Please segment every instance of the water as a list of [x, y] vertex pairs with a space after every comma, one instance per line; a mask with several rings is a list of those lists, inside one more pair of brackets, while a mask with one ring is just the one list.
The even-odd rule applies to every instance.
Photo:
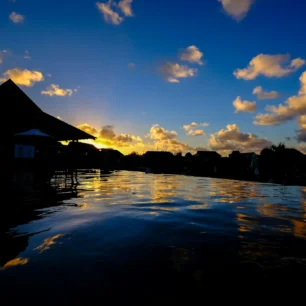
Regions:
[[177, 304], [185, 299], [190, 302], [210, 293], [210, 288], [223, 288], [231, 286], [252, 290], [251, 281], [265, 289], [270, 284], [289, 284], [306, 274], [306, 188], [216, 179], [168, 175], [157, 175], [123, 171], [101, 176], [99, 172], [79, 173], [76, 185], [59, 177], [52, 183], [53, 189], [22, 198], [14, 196], [11, 201], [6, 199], [2, 205], [0, 233], [0, 296], [5, 305], [21, 304], [28, 300], [33, 305], [94, 305], [127, 304], [155, 305], [160, 303]]

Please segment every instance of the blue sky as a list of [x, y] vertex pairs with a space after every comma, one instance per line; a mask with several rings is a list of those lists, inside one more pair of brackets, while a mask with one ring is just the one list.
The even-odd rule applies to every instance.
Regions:
[[[58, 1], [18, 0], [14, 2], [2, 0], [0, 14], [0, 60], [0, 77], [3, 81], [10, 76], [45, 111], [83, 129], [91, 130], [99, 138], [96, 145], [117, 147], [125, 153], [155, 148], [177, 151], [191, 151], [199, 147], [217, 150], [224, 154], [233, 149], [244, 151], [258, 151], [271, 142], [286, 142], [289, 146], [303, 147], [306, 104], [305, 97], [298, 94], [301, 87], [300, 77], [305, 70], [306, 46], [304, 38], [306, 31], [305, 13], [306, 2], [298, 0], [226, 0], [193, 1], [189, 0], [126, 0], [100, 1], [98, 6], [96, 1]], [[267, 105], [286, 105], [286, 100], [293, 96], [298, 97], [299, 105], [305, 103], [305, 107], [285, 109], [286, 114], [266, 110]], [[261, 86], [265, 92], [277, 91], [275, 99], [260, 99], [252, 93], [256, 86]], [[233, 74], [236, 69], [246, 69], [252, 59], [257, 57], [256, 68], [259, 72], [253, 76], [250, 69], [238, 76]], [[256, 102], [256, 110], [246, 103], [237, 114], [232, 102], [239, 96], [250, 103]], [[178, 84], [169, 82], [173, 77], [173, 68], [177, 64], [182, 75], [189, 71], [193, 75], [177, 77]], [[38, 72], [42, 75], [25, 86], [23, 78], [34, 77], [25, 71]], [[65, 91], [42, 94], [52, 83]], [[260, 120], [260, 125], [252, 123], [258, 114], [270, 114], [269, 120]], [[195, 47], [203, 56], [188, 52], [188, 47]], [[112, 16], [105, 14], [104, 7], [110, 8]], [[182, 128], [196, 122], [198, 126]], [[293, 59], [298, 59], [296, 66], [291, 63]], [[210, 123], [206, 127], [199, 123]], [[182, 60], [184, 53], [188, 59]], [[257, 58], [261, 54], [268, 57]], [[284, 137], [291, 137], [290, 142]]]

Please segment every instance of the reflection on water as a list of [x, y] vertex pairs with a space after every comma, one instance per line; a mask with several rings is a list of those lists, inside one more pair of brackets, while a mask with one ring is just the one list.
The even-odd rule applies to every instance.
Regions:
[[65, 235], [61, 234], [57, 234], [52, 237], [44, 239], [44, 242], [40, 245], [33, 250], [35, 250], [39, 251], [41, 253], [49, 249], [53, 245], [57, 243], [54, 241], [61, 237]]
[[[62, 175], [56, 176], [50, 188], [25, 196], [12, 196], [12, 201], [7, 203], [0, 216], [0, 279], [5, 297], [19, 301], [26, 297], [33, 298], [31, 288], [36, 288], [43, 297], [48, 295], [48, 289], [58, 292], [67, 305], [83, 305], [98, 298], [109, 298], [125, 301], [127, 297], [141, 299], [148, 296], [154, 305], [161, 297], [167, 301], [179, 301], [182, 296], [199, 294], [210, 284], [230, 283], [233, 275], [242, 281], [253, 279], [276, 281], [285, 275], [296, 276], [306, 273], [306, 188], [215, 179], [168, 175], [159, 175], [129, 172], [117, 172], [107, 175], [96, 172], [79, 172], [77, 176], [66, 177]], [[55, 303], [56, 296], [49, 297]], [[24, 294], [16, 295], [16, 291]]]
[[29, 260], [26, 258], [18, 258], [20, 257], [16, 258], [7, 262], [1, 269], [2, 270], [4, 270], [8, 268], [16, 266], [23, 265], [27, 264]]

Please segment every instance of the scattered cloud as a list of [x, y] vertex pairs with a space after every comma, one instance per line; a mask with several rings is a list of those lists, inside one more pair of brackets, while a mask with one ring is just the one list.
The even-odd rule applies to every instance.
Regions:
[[285, 103], [277, 106], [269, 105], [265, 108], [268, 113], [264, 114], [259, 114], [255, 117], [254, 124], [257, 125], [279, 125], [283, 123], [296, 118], [299, 116], [306, 115], [306, 71], [301, 75], [300, 80], [301, 86], [298, 95], [289, 97]]
[[227, 125], [226, 128], [219, 131], [215, 133], [210, 136], [209, 145], [212, 150], [223, 151], [220, 153], [225, 153], [228, 151], [238, 150], [241, 152], [258, 152], [267, 147], [271, 146], [272, 144], [268, 139], [264, 138], [259, 138], [257, 135], [249, 133], [242, 133], [239, 128], [237, 124], [233, 124], [231, 125]]
[[138, 136], [136, 136], [128, 134], [123, 134], [117, 135], [114, 131], [114, 126], [112, 125], [106, 125], [101, 128], [101, 130], [99, 130], [87, 124], [83, 124], [79, 126], [78, 127], [78, 128], [96, 137], [97, 137], [94, 144], [103, 146], [121, 148], [128, 147], [132, 146], [136, 144], [142, 143], [142, 139]]
[[295, 59], [290, 62], [290, 54], [279, 54], [275, 55], [259, 54], [251, 60], [247, 68], [241, 69], [237, 69], [233, 72], [237, 79], [252, 80], [256, 78], [261, 75], [268, 77], [277, 77], [279, 78], [290, 74], [296, 71], [304, 65], [305, 65], [305, 60], [298, 58]]
[[125, 16], [130, 17], [134, 16], [133, 15], [132, 7], [131, 7], [133, 0], [121, 0], [118, 5], [119, 8]]
[[51, 74], [47, 74], [45, 75], [51, 78], [53, 76]]
[[30, 60], [31, 60], [31, 58], [28, 51], [26, 49], [25, 53], [24, 58]]
[[158, 148], [158, 150], [165, 150], [173, 152], [183, 152], [189, 150], [193, 150], [189, 145], [181, 142], [177, 139], [177, 132], [172, 130], [173, 131], [169, 131], [161, 127], [157, 124], [156, 124], [151, 127], [149, 134], [146, 137], [152, 140], [154, 140], [154, 144], [155, 148]]
[[63, 89], [58, 86], [60, 85], [52, 84], [49, 86], [48, 86], [46, 90], [41, 91], [42, 96], [43, 95], [54, 96], [62, 96], [60, 97], [68, 96], [72, 96], [74, 90], [70, 89]]
[[[103, 15], [105, 21], [112, 24], [117, 25], [121, 24], [124, 20], [124, 17], [132, 17], [133, 15], [132, 7], [131, 7], [133, 0], [122, 0], [117, 4], [114, 0], [110, 0], [105, 3], [97, 2], [96, 4], [98, 9]], [[119, 13], [119, 10], [123, 15], [122, 17]]]
[[38, 71], [22, 70], [18, 68], [17, 68], [6, 71], [5, 73], [4, 73], [2, 78], [0, 78], [0, 82], [4, 82], [10, 79], [18, 85], [21, 85], [29, 87], [33, 86], [35, 83], [40, 82], [44, 80], [43, 74], [42, 73]]
[[190, 130], [188, 133], [188, 135], [193, 136], [204, 136], [206, 135], [204, 131], [205, 130], [198, 129], [196, 130]]
[[297, 141], [300, 142], [306, 142], [306, 129], [299, 129], [297, 132]]
[[183, 128], [183, 129], [187, 131], [192, 129], [198, 127], [198, 124], [196, 122], [192, 122], [192, 123], [188, 125], [184, 125]]
[[204, 55], [204, 53], [199, 50], [196, 46], [193, 45], [181, 51], [179, 56], [180, 60], [185, 61], [187, 61], [191, 63], [196, 63], [200, 65], [203, 65], [202, 58]]
[[297, 121], [297, 125], [301, 128], [295, 133], [297, 134], [296, 136], [298, 142], [306, 142], [306, 115], [301, 115], [303, 116], [298, 117]]
[[304, 154], [306, 154], [306, 144], [299, 144], [297, 148], [297, 150], [298, 150]]
[[132, 63], [132, 62], [128, 64], [128, 68], [130, 69], [134, 69], [136, 65], [134, 64], [136, 63]]
[[122, 17], [116, 12], [112, 9], [113, 2], [114, 1], [110, 0], [106, 3], [102, 3], [98, 2], [96, 3], [98, 10], [103, 14], [105, 22], [117, 25], [121, 24], [123, 22], [124, 18]]
[[99, 135], [99, 131], [97, 129], [86, 123], [79, 125], [78, 128], [87, 133], [93, 136], [97, 137]]
[[164, 140], [175, 139], [177, 136], [177, 132], [173, 130], [171, 131], [166, 130], [162, 127], [161, 127], [157, 124], [155, 124], [151, 127], [150, 132], [147, 136], [147, 138], [148, 138], [156, 140]]
[[280, 97], [279, 93], [276, 91], [265, 92], [261, 86], [257, 86], [253, 91], [253, 94], [256, 95], [259, 100], [272, 99], [276, 99]]
[[240, 21], [245, 18], [251, 7], [254, 2], [254, 0], [219, 0], [217, 1], [221, 2], [224, 10], [227, 14], [237, 21]]
[[164, 77], [164, 78], [167, 82], [174, 83], [180, 83], [179, 79], [184, 78], [193, 77], [197, 75], [197, 69], [193, 68], [191, 68], [185, 65], [181, 65], [177, 63], [166, 62], [160, 69], [160, 71]]
[[240, 96], [238, 96], [233, 102], [233, 106], [236, 108], [235, 113], [244, 112], [252, 113], [255, 112], [257, 107], [256, 102], [252, 102], [245, 100], [242, 101]]
[[200, 126], [206, 127], [209, 126], [209, 123], [199, 123], [193, 122], [191, 123], [183, 126], [183, 129], [187, 131], [191, 130]]
[[306, 70], [301, 76], [299, 80], [300, 80], [301, 86], [299, 93], [299, 95], [306, 95]]
[[9, 51], [6, 50], [0, 50], [0, 64], [4, 63], [3, 62], [4, 55]]
[[25, 18], [24, 16], [15, 12], [12, 12], [9, 17], [11, 21], [13, 21], [15, 23], [23, 23], [23, 22]]

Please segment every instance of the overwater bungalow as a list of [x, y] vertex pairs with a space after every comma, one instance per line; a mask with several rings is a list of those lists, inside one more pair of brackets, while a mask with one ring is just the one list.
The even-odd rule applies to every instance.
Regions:
[[56, 118], [46, 113], [37, 106], [11, 79], [0, 85], [0, 99], [4, 112], [1, 122], [3, 135], [1, 141], [0, 147], [1, 169], [4, 174], [7, 170], [7, 177], [14, 171], [18, 171], [26, 165], [39, 164], [36, 168], [41, 172], [50, 173], [50, 156], [57, 151], [55, 149], [59, 141], [76, 141], [88, 139], [95, 139], [95, 137]]

